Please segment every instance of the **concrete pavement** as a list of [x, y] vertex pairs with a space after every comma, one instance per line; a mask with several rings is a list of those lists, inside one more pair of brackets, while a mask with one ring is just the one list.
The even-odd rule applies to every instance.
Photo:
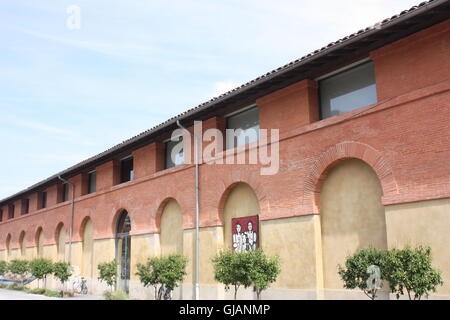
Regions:
[[0, 289], [0, 300], [104, 300], [104, 298], [100, 296], [86, 295], [77, 295], [72, 298], [59, 298], [49, 297], [41, 295], [31, 294], [21, 291], [12, 290]]

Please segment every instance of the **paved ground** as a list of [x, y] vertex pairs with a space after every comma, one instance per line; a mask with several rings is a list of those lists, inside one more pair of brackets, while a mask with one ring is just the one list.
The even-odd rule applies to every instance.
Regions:
[[64, 298], [66, 299], [58, 298], [48, 297], [40, 295], [30, 294], [20, 291], [1, 289], [0, 290], [0, 300], [104, 300], [103, 297], [98, 296], [86, 295], [77, 295], [76, 297], [72, 298]]

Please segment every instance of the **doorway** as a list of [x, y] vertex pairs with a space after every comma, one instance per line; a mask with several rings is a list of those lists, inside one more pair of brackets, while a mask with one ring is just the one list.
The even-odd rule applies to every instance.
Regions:
[[131, 245], [131, 238], [130, 234], [131, 230], [131, 221], [128, 212], [124, 210], [121, 213], [118, 222], [116, 236], [116, 261], [119, 267], [118, 288], [119, 289], [129, 294], [130, 269]]

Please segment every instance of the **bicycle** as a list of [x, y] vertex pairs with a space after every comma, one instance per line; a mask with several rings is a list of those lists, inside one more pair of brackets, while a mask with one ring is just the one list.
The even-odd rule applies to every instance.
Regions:
[[79, 281], [77, 280], [76, 279], [73, 283], [73, 292], [76, 293], [80, 294], [87, 295], [88, 292], [87, 281], [86, 279], [82, 277]]

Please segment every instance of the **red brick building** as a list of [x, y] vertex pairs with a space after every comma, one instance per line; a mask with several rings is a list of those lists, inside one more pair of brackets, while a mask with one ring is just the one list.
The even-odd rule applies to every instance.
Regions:
[[[267, 252], [280, 255], [282, 271], [278, 280], [263, 298], [345, 298], [360, 297], [360, 292], [344, 290], [337, 274], [337, 265], [358, 248], [373, 246], [380, 248], [402, 247], [407, 244], [432, 246], [435, 267], [442, 271], [444, 284], [433, 297], [450, 297], [450, 120], [450, 1], [435, 0], [426, 2], [340, 40], [224, 94], [14, 195], [0, 201], [0, 260], [41, 256], [57, 260], [69, 259], [76, 266], [78, 274], [87, 278], [90, 291], [100, 293], [105, 287], [97, 281], [97, 264], [117, 258], [123, 266], [119, 285], [136, 297], [150, 298], [153, 292], [142, 287], [135, 275], [136, 264], [151, 256], [178, 252], [188, 257], [188, 274], [181, 288], [175, 292], [175, 298], [191, 299], [194, 293], [196, 256], [195, 247], [196, 223], [195, 165], [169, 160], [168, 151], [173, 145], [168, 140], [173, 130], [178, 128], [176, 120], [191, 130], [195, 121], [203, 121], [203, 129], [247, 128], [253, 126], [263, 129], [279, 129], [279, 171], [272, 175], [261, 175], [262, 164], [200, 164], [199, 169], [199, 278], [200, 298], [222, 298], [230, 296], [213, 278], [211, 258], [222, 249], [231, 247], [231, 218], [259, 216], [259, 246]], [[216, 160], [262, 147], [256, 141], [244, 146], [215, 154]], [[71, 185], [64, 185], [58, 175], [75, 185], [72, 245], [70, 237], [72, 192]], [[242, 291], [242, 297], [253, 298], [252, 291]], [[381, 298], [387, 298], [389, 294], [382, 291]]]

